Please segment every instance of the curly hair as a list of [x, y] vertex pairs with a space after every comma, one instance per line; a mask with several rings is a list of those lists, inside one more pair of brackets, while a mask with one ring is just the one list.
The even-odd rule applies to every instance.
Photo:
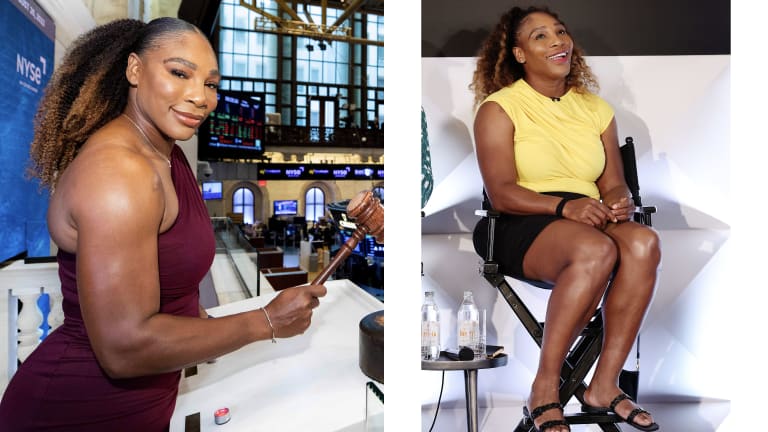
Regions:
[[180, 19], [165, 17], [146, 23], [131, 19], [120, 19], [97, 27], [78, 37], [71, 46], [46, 87], [34, 119], [34, 135], [30, 150], [30, 164], [27, 175], [39, 177], [42, 187], [49, 187], [53, 191], [60, 174], [72, 161], [81, 147], [92, 134], [122, 113], [127, 103], [129, 84], [126, 77], [127, 60], [130, 53], [142, 54], [159, 46], [163, 40], [179, 36], [184, 32], [192, 31], [202, 34], [197, 27]]
[[[524, 9], [516, 6], [503, 15], [493, 31], [485, 40], [479, 52], [477, 64], [470, 87], [475, 96], [475, 106], [479, 105], [487, 96], [511, 84], [517, 80], [525, 76], [523, 65], [517, 61], [512, 53], [512, 49], [517, 43], [516, 36], [520, 26], [526, 17], [532, 13], [539, 12], [545, 13], [562, 22], [557, 15], [545, 7], [531, 7]], [[570, 72], [566, 78], [566, 87], [582, 93], [591, 92], [596, 92], [599, 88], [598, 82], [592, 73], [583, 56], [583, 52], [574, 42]]]

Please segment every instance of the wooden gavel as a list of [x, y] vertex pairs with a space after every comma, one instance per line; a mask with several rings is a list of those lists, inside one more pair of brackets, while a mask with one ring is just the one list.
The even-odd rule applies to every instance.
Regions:
[[347, 207], [347, 213], [350, 217], [355, 218], [356, 229], [351, 236], [341, 247], [334, 258], [312, 282], [313, 285], [323, 284], [327, 279], [336, 269], [351, 253], [360, 241], [364, 240], [366, 233], [375, 237], [378, 243], [384, 243], [384, 210], [379, 200], [373, 195], [371, 191], [362, 191], [355, 196], [349, 203]]

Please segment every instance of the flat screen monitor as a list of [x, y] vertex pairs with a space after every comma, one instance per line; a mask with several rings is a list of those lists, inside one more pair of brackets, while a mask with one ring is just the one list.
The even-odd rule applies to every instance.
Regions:
[[200, 126], [198, 130], [198, 157], [202, 160], [241, 159], [258, 159], [264, 154], [264, 131], [265, 117], [264, 94], [220, 90], [217, 95], [218, 102], [216, 108]]
[[275, 200], [273, 203], [273, 214], [277, 216], [286, 215], [294, 215], [298, 214], [298, 200]]
[[204, 181], [202, 185], [202, 196], [204, 200], [215, 200], [222, 199], [222, 182], [216, 181]]

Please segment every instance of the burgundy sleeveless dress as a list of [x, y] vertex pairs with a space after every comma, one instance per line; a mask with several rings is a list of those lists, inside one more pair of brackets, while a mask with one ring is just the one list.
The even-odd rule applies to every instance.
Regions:
[[[9, 384], [0, 403], [0, 431], [137, 431], [146, 432], [167, 430], [175, 405], [181, 371], [128, 379], [111, 379], [102, 370], [92, 350], [80, 310], [76, 280], [76, 255], [60, 251], [57, 257], [63, 297], [64, 323], [47, 337], [20, 367]], [[175, 146], [172, 152], [172, 176], [179, 203], [178, 217], [171, 229], [159, 236], [160, 313], [199, 317], [199, 283], [210, 267], [215, 251], [215, 242], [210, 220], [195, 178], [180, 147]]]

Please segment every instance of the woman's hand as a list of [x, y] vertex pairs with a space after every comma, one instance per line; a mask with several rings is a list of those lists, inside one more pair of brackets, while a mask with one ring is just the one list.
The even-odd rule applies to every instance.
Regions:
[[583, 223], [601, 229], [605, 227], [608, 222], [616, 222], [616, 218], [609, 207], [599, 201], [588, 197], [567, 201], [564, 206], [562, 213], [564, 218]]
[[311, 322], [312, 310], [319, 305], [319, 298], [325, 296], [327, 292], [326, 288], [322, 285], [303, 285], [305, 286], [292, 287], [282, 290], [278, 294], [269, 304], [264, 307], [268, 314], [275, 332], [276, 337], [286, 338], [305, 333]]
[[628, 197], [624, 196], [617, 199], [612, 202], [604, 202], [609, 208], [612, 214], [616, 220], [613, 222], [621, 222], [629, 220], [633, 217], [634, 211], [634, 202]]

